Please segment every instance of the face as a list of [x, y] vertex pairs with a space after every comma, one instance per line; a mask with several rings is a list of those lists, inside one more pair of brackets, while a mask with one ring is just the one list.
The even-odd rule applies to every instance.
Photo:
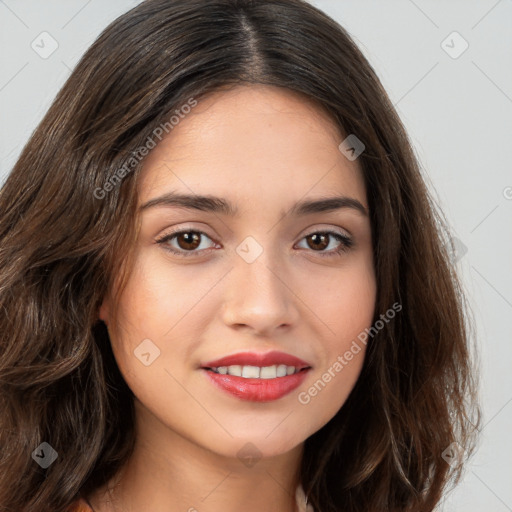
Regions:
[[[136, 397], [136, 410], [141, 424], [156, 422], [169, 433], [216, 454], [232, 458], [250, 441], [263, 457], [281, 454], [298, 446], [328, 422], [343, 405], [356, 382], [363, 364], [365, 345], [346, 357], [358, 335], [372, 323], [376, 292], [370, 223], [364, 182], [357, 160], [350, 161], [337, 149], [344, 137], [323, 111], [295, 93], [272, 87], [251, 85], [220, 91], [203, 98], [148, 155], [138, 183], [141, 221], [134, 266], [116, 305], [119, 310], [114, 318], [112, 299], [106, 297], [99, 315], [108, 325], [113, 351], [122, 375]], [[344, 199], [329, 208], [301, 208], [296, 204], [340, 197]], [[202, 201], [199, 196], [217, 197], [219, 201]], [[191, 199], [177, 199], [177, 195], [191, 195]], [[236, 356], [230, 361], [217, 361], [228, 356]]]

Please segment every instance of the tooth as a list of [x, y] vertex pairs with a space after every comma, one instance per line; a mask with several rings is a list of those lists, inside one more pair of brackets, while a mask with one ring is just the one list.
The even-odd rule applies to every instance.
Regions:
[[278, 366], [274, 365], [273, 366], [263, 367], [261, 368], [260, 373], [260, 378], [263, 379], [267, 379], [276, 378], [277, 374], [277, 367]]
[[239, 365], [223, 366], [215, 368], [211, 369], [220, 374], [227, 375], [225, 374], [246, 378], [251, 378], [270, 379], [292, 375], [298, 371], [295, 367], [282, 364], [280, 365], [276, 365], [264, 367], [261, 367], [249, 365]]
[[243, 366], [242, 368], [242, 372], [241, 376], [245, 378], [259, 378], [260, 376], [260, 367], [256, 366]]
[[238, 365], [227, 366], [227, 372], [228, 374], [233, 376], [237, 376], [241, 377], [242, 375], [242, 366]]
[[287, 366], [283, 364], [282, 364], [277, 367], [277, 377], [282, 377], [287, 375]]

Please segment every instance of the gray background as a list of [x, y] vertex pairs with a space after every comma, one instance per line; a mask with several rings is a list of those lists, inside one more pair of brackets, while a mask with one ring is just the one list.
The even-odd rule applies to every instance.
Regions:
[[[442, 510], [471, 512], [512, 510], [511, 462], [512, 448], [510, 433], [512, 422], [512, 329], [510, 321], [512, 317], [512, 157], [512, 0], [446, 1], [414, 0], [311, 0], [314, 4], [332, 16], [348, 30], [376, 70], [407, 128], [424, 169], [426, 179], [454, 231], [458, 251], [454, 257], [465, 284], [476, 320], [478, 345], [481, 356], [481, 374], [484, 421], [478, 452], [469, 465], [464, 481], [443, 503]], [[108, 23], [140, 2], [125, 0], [46, 0], [0, 0], [0, 184], [4, 181], [25, 143], [81, 55]], [[40, 51], [51, 49], [52, 40], [40, 33], [47, 31], [59, 46], [48, 58], [42, 58], [30, 45], [39, 45]]]

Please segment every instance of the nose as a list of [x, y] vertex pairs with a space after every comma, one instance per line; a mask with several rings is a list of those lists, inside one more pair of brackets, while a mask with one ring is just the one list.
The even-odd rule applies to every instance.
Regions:
[[225, 324], [232, 328], [249, 330], [260, 336], [268, 336], [272, 337], [277, 329], [291, 328], [297, 321], [299, 317], [299, 312], [297, 308], [297, 296], [282, 263], [281, 264], [266, 250], [251, 264], [236, 255], [233, 270], [228, 274], [222, 311], [222, 317]]

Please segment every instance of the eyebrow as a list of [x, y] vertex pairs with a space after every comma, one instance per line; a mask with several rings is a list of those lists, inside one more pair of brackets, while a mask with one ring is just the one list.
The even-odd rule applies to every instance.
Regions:
[[[182, 194], [170, 192], [152, 199], [143, 204], [140, 208], [141, 211], [156, 207], [178, 207], [190, 209], [223, 214], [228, 216], [235, 217], [239, 215], [239, 209], [226, 199], [210, 195]], [[368, 215], [368, 210], [360, 201], [354, 198], [343, 196], [328, 197], [310, 200], [304, 200], [296, 202], [287, 212], [281, 211], [282, 216], [289, 215], [302, 216], [316, 213], [327, 212], [343, 209], [352, 209], [367, 217]]]

